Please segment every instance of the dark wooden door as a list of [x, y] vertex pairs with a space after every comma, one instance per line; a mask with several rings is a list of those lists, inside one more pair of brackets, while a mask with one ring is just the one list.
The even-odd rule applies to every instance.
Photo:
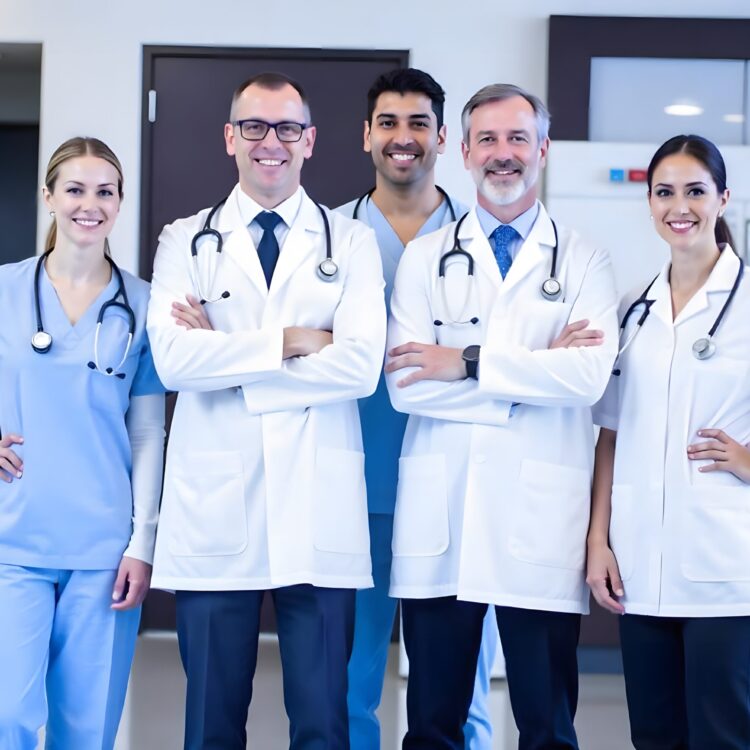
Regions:
[[[238, 180], [234, 158], [226, 155], [223, 134], [234, 89], [246, 79], [264, 71], [280, 71], [299, 81], [308, 94], [317, 135], [313, 157], [305, 163], [301, 182], [313, 199], [332, 207], [344, 203], [375, 184], [371, 159], [362, 149], [363, 122], [366, 116], [366, 93], [378, 74], [409, 64], [409, 51], [186, 47], [144, 47], [141, 195], [140, 275], [150, 280], [159, 232], [166, 223], [192, 214], [224, 197]], [[156, 591], [150, 593], [143, 607], [142, 628], [174, 629], [174, 601], [171, 595]], [[275, 630], [275, 623], [267, 596], [262, 616], [262, 629]]]

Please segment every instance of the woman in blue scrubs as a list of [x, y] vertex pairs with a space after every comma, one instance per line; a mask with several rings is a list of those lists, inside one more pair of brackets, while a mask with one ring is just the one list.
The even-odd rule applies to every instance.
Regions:
[[43, 194], [53, 220], [44, 256], [0, 267], [0, 515], [0, 747], [24, 750], [36, 748], [38, 731], [45, 723], [47, 750], [100, 750], [113, 747], [124, 700], [143, 598], [148, 590], [161, 480], [164, 427], [164, 391], [154, 369], [145, 328], [149, 284], [116, 267], [109, 255], [108, 238], [122, 202], [122, 168], [108, 146], [94, 138], [74, 138], [59, 146], [49, 162]]

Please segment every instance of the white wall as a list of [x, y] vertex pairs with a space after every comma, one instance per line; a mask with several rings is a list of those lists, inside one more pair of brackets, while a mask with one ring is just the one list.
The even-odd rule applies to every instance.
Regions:
[[[410, 48], [412, 65], [430, 71], [447, 91], [448, 153], [439, 161], [438, 180], [467, 201], [473, 193], [459, 156], [459, 113], [466, 99], [483, 84], [498, 81], [514, 82], [544, 96], [546, 92], [547, 20], [550, 14], [600, 14], [606, 5], [607, 15], [711, 16], [750, 17], [747, 0], [654, 0], [490, 0], [384, 0], [354, 3], [343, 0], [285, 0], [291, 11], [280, 14], [271, 0], [224, 0], [223, 4], [194, 0], [132, 0], [116, 4], [79, 0], [0, 0], [0, 42], [43, 42], [40, 148], [40, 185], [43, 167], [52, 150], [64, 139], [82, 133], [99, 136], [113, 147], [124, 163], [127, 196], [112, 242], [115, 257], [127, 268], [134, 271], [137, 261], [140, 149], [140, 108], [143, 44], [368, 48]], [[40, 239], [49, 217], [39, 209]]]

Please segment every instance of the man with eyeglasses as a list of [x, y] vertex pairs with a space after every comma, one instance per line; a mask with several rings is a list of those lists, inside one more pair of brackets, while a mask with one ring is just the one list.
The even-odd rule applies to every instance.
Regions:
[[154, 565], [154, 586], [175, 590], [180, 653], [187, 676], [185, 749], [243, 750], [257, 654], [261, 601], [268, 590], [276, 609], [284, 682], [284, 701], [290, 720], [290, 747], [294, 750], [345, 750], [349, 748], [346, 695], [347, 667], [353, 635], [355, 589], [372, 585], [363, 461], [357, 399], [372, 393], [377, 384], [386, 337], [381, 261], [372, 230], [315, 204], [300, 186], [302, 163], [311, 156], [316, 135], [305, 94], [297, 83], [280, 74], [262, 74], [242, 84], [235, 92], [225, 134], [227, 153], [235, 158], [240, 182], [212, 217], [208, 209], [164, 228], [155, 260], [148, 326], [156, 368], [168, 387], [179, 392], [168, 450], [164, 492]]

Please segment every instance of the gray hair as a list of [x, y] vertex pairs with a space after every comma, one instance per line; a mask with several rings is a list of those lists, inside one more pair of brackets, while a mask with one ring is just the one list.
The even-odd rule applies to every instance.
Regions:
[[551, 117], [547, 108], [540, 98], [513, 84], [490, 84], [477, 91], [468, 101], [462, 111], [461, 119], [464, 143], [469, 144], [470, 116], [477, 107], [487, 103], [504, 100], [519, 96], [525, 99], [531, 106], [535, 113], [539, 143], [543, 142], [548, 136]]

